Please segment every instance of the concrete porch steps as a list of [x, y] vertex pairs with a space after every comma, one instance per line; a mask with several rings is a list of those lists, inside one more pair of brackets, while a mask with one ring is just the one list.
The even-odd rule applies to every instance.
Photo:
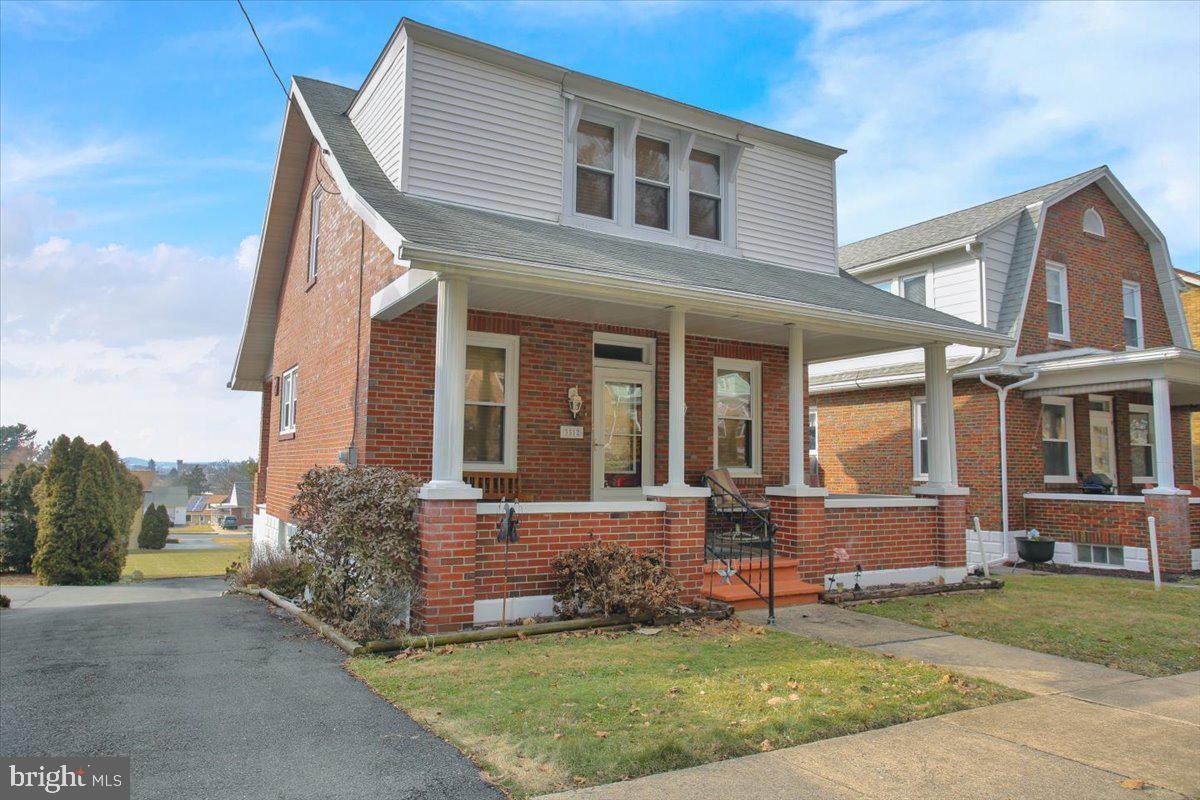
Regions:
[[[824, 587], [801, 580], [797, 572], [798, 559], [776, 558], [774, 567], [775, 603], [777, 608], [787, 606], [816, 603]], [[728, 603], [738, 610], [766, 607], [766, 603], [737, 576], [732, 576], [727, 584], [721, 576], [714, 574], [718, 569], [724, 569], [724, 562], [711, 561], [705, 564], [703, 591], [705, 597]], [[756, 566], [757, 562], [743, 560], [732, 562], [739, 573], [755, 586], [759, 586], [759, 573], [765, 572], [766, 566]], [[762, 590], [766, 594], [767, 580], [765, 573], [761, 580]]]

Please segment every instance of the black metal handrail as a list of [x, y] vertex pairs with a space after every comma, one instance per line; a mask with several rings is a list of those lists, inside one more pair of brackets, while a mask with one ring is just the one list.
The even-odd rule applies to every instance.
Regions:
[[708, 573], [710, 594], [718, 576], [727, 584], [735, 577], [767, 604], [769, 625], [775, 623], [774, 557], [776, 525], [770, 520], [770, 511], [752, 506], [739, 494], [731, 492], [707, 475], [702, 478], [711, 491], [707, 508], [705, 545], [706, 559], [715, 563]]

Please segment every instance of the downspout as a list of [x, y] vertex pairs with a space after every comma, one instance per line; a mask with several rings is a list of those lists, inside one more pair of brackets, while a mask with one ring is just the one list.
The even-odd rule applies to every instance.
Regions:
[[1008, 392], [1013, 389], [1022, 387], [1038, 379], [1039, 374], [1036, 370], [1031, 376], [1008, 385], [1000, 385], [988, 380], [984, 373], [979, 376], [981, 383], [996, 390], [998, 396], [999, 418], [1001, 493], [1002, 514], [1002, 532], [1006, 535], [1009, 531], [1009, 500], [1007, 466], [1006, 400]]

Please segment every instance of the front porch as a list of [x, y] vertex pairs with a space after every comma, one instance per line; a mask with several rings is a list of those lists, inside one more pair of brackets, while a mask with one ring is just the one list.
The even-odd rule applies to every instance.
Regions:
[[[499, 619], [503, 581], [508, 573], [508, 618], [552, 613], [552, 557], [597, 536], [661, 551], [689, 601], [744, 588], [770, 566], [761, 560], [735, 580], [723, 581], [739, 560], [706, 544], [713, 510], [703, 473], [718, 467], [728, 469], [739, 492], [762, 497], [774, 531], [776, 598], [782, 603], [814, 601], [829, 575], [861, 583], [943, 578], [959, 581], [965, 574], [965, 491], [955, 485], [952, 410], [944, 341], [927, 341], [927, 334], [797, 313], [770, 320], [770, 315], [640, 300], [627, 291], [621, 300], [507, 287], [451, 274], [431, 274], [418, 288], [373, 299], [373, 341], [433, 338], [434, 350], [428, 482], [422, 489], [421, 535], [426, 629], [445, 630]], [[813, 357], [832, 358], [915, 345], [925, 347], [930, 411], [930, 482], [914, 490], [919, 497], [837, 496], [805, 483], [809, 467], [806, 415], [805, 363]], [[365, 457], [373, 463], [388, 463], [388, 433], [411, 416], [368, 416]], [[496, 541], [497, 526], [506, 504], [515, 500], [521, 539], [507, 549]], [[423, 396], [409, 389], [407, 411]]]

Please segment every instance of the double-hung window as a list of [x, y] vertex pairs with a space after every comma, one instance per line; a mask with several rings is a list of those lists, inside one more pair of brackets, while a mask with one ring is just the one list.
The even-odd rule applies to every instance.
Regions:
[[922, 397], [915, 397], [912, 402], [913, 461], [913, 475], [915, 480], [928, 480], [928, 418], [926, 398]]
[[1144, 346], [1143, 337], [1141, 290], [1140, 284], [1129, 281], [1123, 281], [1123, 328], [1125, 345], [1127, 350], [1135, 350], [1140, 349]]
[[808, 412], [807, 445], [811, 464], [816, 464], [818, 457], [818, 411], [814, 408], [810, 408]]
[[1042, 442], [1044, 466], [1044, 482], [1049, 483], [1075, 483], [1074, 426], [1072, 400], [1068, 397], [1043, 397], [1041, 410]]
[[321, 217], [322, 202], [324, 192], [319, 183], [312, 193], [310, 221], [310, 238], [308, 260], [308, 271], [307, 275], [309, 282], [315, 281], [319, 264]]
[[1069, 327], [1069, 315], [1068, 292], [1066, 268], [1062, 265], [1048, 262], [1046, 266], [1046, 289], [1048, 334], [1051, 339], [1067, 340], [1070, 336]]
[[714, 460], [716, 468], [728, 468], [731, 475], [761, 475], [761, 367], [759, 362], [728, 359], [714, 359]]
[[670, 227], [671, 205], [670, 199], [671, 169], [670, 146], [668, 142], [643, 136], [637, 136], [635, 146], [635, 224], [667, 231]]
[[576, 213], [613, 220], [614, 214], [615, 152], [615, 133], [614, 128], [587, 120], [580, 120], [577, 131], [576, 160]]
[[1155, 479], [1155, 446], [1153, 422], [1153, 407], [1145, 405], [1129, 404], [1129, 422], [1133, 483], [1152, 483]]
[[899, 292], [901, 296], [912, 301], [923, 305], [927, 304], [928, 291], [927, 290], [927, 273], [920, 273], [918, 274], [904, 276], [899, 279]]
[[689, 157], [689, 235], [710, 239], [717, 240], [722, 239], [721, 222], [721, 157], [715, 154], [693, 149]]
[[296, 429], [297, 391], [297, 383], [298, 367], [294, 367], [283, 373], [280, 379], [280, 421], [279, 430], [281, 434], [294, 433]]
[[475, 470], [511, 471], [516, 470], [517, 388], [519, 338], [515, 336], [468, 332], [466, 358], [463, 458], [465, 467]]

